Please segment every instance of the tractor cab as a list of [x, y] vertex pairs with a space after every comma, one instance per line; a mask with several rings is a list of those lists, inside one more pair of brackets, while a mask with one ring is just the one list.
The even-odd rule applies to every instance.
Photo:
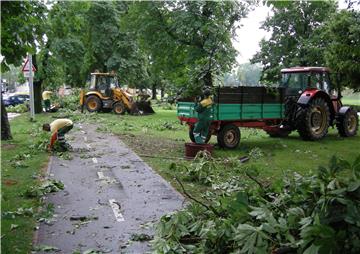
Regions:
[[90, 91], [96, 91], [100, 93], [104, 97], [111, 97], [113, 93], [113, 89], [117, 88], [119, 87], [118, 82], [118, 81], [115, 75], [108, 73], [91, 73]]
[[329, 95], [332, 88], [331, 87], [329, 73], [329, 69], [324, 67], [295, 67], [293, 68], [281, 69], [282, 77], [282, 81], [280, 86], [286, 88], [286, 96], [298, 96], [302, 94], [306, 90], [310, 90], [315, 89], [323, 91]]

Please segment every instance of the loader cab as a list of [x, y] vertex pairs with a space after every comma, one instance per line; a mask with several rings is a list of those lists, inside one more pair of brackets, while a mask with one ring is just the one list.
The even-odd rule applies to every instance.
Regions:
[[106, 73], [92, 73], [91, 75], [90, 90], [93, 91], [97, 91], [101, 93], [104, 97], [111, 97], [113, 89], [119, 87], [117, 78], [113, 75]]
[[290, 96], [294, 96], [302, 94], [302, 92], [308, 89], [316, 89], [321, 90], [330, 95], [331, 87], [329, 75], [329, 69], [322, 67], [295, 67], [281, 70], [282, 76], [281, 87], [286, 88], [286, 95]]

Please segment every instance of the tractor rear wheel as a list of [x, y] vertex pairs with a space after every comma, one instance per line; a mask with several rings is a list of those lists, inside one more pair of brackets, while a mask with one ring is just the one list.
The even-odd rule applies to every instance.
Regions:
[[231, 149], [234, 149], [239, 145], [241, 136], [240, 131], [238, 127], [232, 124], [229, 124], [222, 127], [217, 135], [217, 140], [220, 147]]
[[[194, 134], [193, 131], [195, 126], [193, 125], [189, 127], [189, 136], [190, 140], [194, 143], [196, 143], [195, 140]], [[210, 129], [207, 137], [205, 141], [205, 143], [208, 143], [210, 141], [211, 137], [211, 131]]]
[[99, 112], [101, 110], [102, 106], [102, 104], [100, 98], [96, 96], [92, 95], [92, 96], [87, 97], [85, 103], [86, 107], [89, 112]]
[[116, 114], [121, 115], [125, 114], [126, 110], [125, 105], [121, 102], [117, 102], [113, 104], [113, 112]]
[[315, 98], [310, 102], [308, 106], [301, 111], [297, 120], [297, 129], [301, 137], [305, 140], [318, 140], [323, 138], [327, 134], [330, 120], [330, 113], [328, 105], [326, 101], [322, 98]]
[[336, 125], [340, 136], [345, 137], [349, 137], [354, 136], [357, 134], [358, 126], [358, 117], [357, 112], [353, 109], [351, 109], [347, 111], [344, 116], [341, 117]]

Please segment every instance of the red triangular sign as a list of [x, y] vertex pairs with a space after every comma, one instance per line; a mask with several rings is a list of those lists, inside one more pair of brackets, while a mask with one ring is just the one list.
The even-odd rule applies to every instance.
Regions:
[[[29, 72], [30, 68], [30, 66], [29, 59], [27, 58], [25, 63], [22, 68], [22, 72]], [[32, 65], [32, 71], [35, 72], [36, 70], [37, 69], [33, 66], [35, 65]]]

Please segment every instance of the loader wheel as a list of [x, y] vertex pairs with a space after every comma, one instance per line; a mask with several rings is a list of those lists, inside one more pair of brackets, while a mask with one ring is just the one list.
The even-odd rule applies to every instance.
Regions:
[[[189, 136], [190, 140], [194, 143], [196, 143], [195, 140], [195, 138], [193, 132], [195, 126], [190, 126], [189, 131]], [[205, 141], [205, 143], [208, 143], [210, 141], [211, 137], [211, 131], [209, 131], [208, 135]]]
[[323, 138], [327, 134], [329, 125], [330, 117], [330, 113], [328, 105], [326, 101], [322, 98], [316, 98], [310, 102], [308, 106], [301, 111], [297, 120], [297, 128], [300, 135], [304, 140], [318, 140]]
[[86, 107], [89, 112], [98, 112], [100, 111], [102, 107], [101, 100], [96, 96], [88, 96], [85, 102]]
[[126, 109], [123, 103], [121, 102], [116, 102], [115, 104], [114, 102], [113, 108], [113, 112], [116, 114], [121, 115], [125, 114], [126, 110]]
[[353, 109], [351, 109], [347, 111], [344, 116], [339, 119], [337, 124], [336, 125], [340, 136], [345, 137], [349, 137], [354, 136], [357, 134], [358, 126], [358, 117], [357, 112]]
[[221, 128], [218, 134], [217, 135], [217, 140], [220, 147], [231, 149], [234, 149], [239, 145], [241, 136], [240, 131], [238, 127], [232, 124], [228, 124]]

